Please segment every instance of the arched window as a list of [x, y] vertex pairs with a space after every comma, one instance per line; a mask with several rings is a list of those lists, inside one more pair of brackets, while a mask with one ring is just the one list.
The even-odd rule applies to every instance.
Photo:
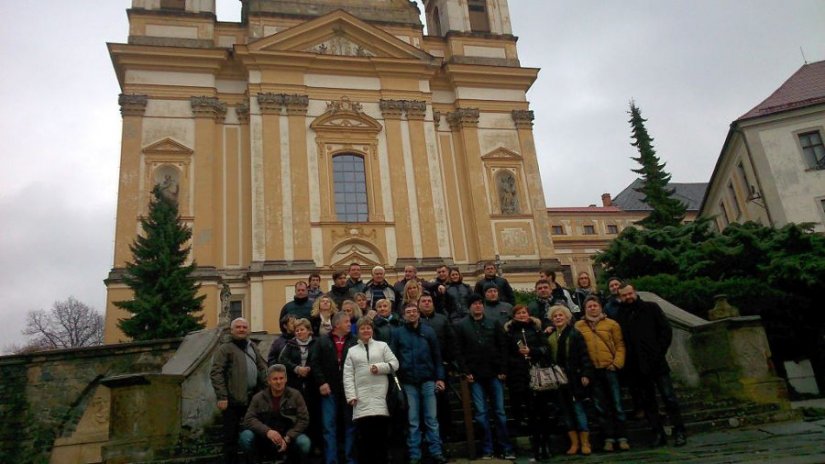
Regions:
[[336, 216], [338, 221], [347, 222], [365, 222], [369, 220], [366, 188], [365, 165], [363, 157], [350, 154], [343, 154], [333, 157], [333, 176]]

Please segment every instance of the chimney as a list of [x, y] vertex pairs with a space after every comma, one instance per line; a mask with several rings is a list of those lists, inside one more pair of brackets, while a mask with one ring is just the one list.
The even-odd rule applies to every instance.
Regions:
[[611, 195], [610, 193], [604, 193], [601, 195], [603, 207], [607, 207], [612, 206], [612, 202]]

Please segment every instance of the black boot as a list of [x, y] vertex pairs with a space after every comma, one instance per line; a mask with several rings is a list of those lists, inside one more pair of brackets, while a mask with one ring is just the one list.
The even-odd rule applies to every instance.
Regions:
[[679, 428], [674, 431], [674, 445], [678, 447], [685, 446], [687, 442], [684, 428]]
[[663, 429], [658, 429], [654, 431], [654, 437], [649, 445], [653, 448], [661, 447], [667, 445], [667, 438]]

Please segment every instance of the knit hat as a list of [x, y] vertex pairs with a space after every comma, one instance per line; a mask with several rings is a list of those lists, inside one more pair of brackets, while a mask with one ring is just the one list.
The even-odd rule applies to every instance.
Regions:
[[476, 293], [472, 293], [468, 298], [468, 306], [469, 306], [478, 301], [484, 302], [482, 301], [484, 300], [482, 296]]

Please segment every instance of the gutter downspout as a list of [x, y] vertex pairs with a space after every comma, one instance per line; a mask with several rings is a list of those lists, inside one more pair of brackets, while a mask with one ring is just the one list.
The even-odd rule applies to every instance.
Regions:
[[[763, 199], [764, 197], [764, 190], [761, 184], [760, 177], [754, 163], [752, 153], [747, 139], [743, 130], [736, 126], [733, 130], [741, 136], [745, 147], [749, 162], [752, 168], [757, 186], [760, 192], [763, 192]], [[768, 207], [768, 202], [766, 197], [764, 203], [764, 208], [766, 212], [769, 222], [772, 227], [775, 227], [775, 224], [772, 218], [772, 216]]]

